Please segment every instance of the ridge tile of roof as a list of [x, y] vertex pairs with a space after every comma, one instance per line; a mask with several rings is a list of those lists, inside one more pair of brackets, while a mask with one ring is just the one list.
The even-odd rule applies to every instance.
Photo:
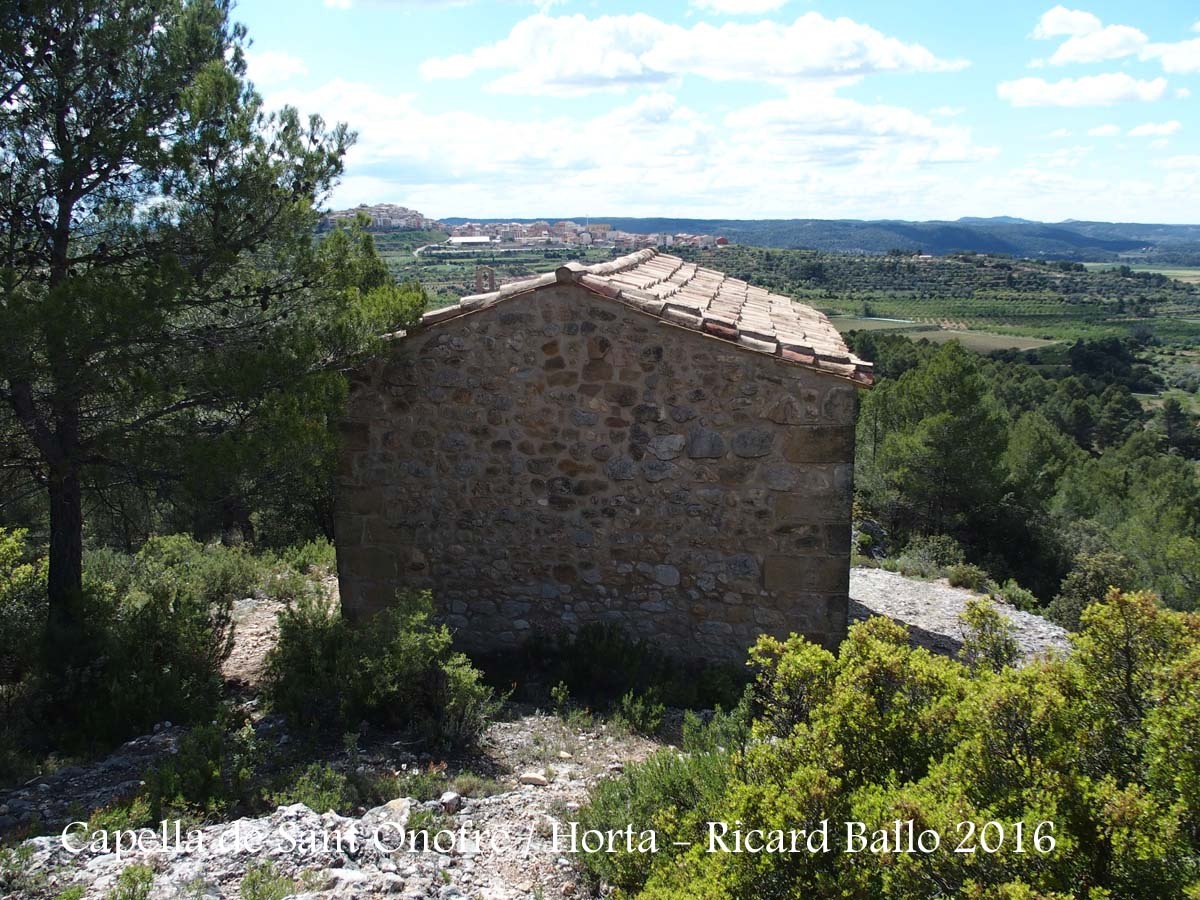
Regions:
[[652, 249], [644, 249], [609, 261], [588, 266], [572, 261], [550, 273], [506, 284], [496, 291], [463, 297], [459, 303], [424, 313], [420, 324], [427, 327], [555, 283], [575, 283], [594, 293], [625, 304], [674, 324], [734, 343], [738, 346], [869, 386], [873, 383], [873, 365], [853, 355], [829, 319], [820, 311], [779, 294]]

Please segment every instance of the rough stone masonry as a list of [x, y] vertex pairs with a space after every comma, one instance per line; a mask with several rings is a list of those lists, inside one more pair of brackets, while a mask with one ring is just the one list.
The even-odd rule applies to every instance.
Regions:
[[460, 646], [471, 652], [503, 652], [536, 635], [611, 621], [678, 657], [740, 661], [759, 634], [799, 632], [832, 647], [846, 635], [856, 389], [870, 382], [869, 365], [850, 356], [826, 319], [807, 307], [671, 257], [645, 251], [601, 266], [571, 266], [432, 313], [360, 372], [352, 384], [337, 491], [336, 539], [343, 610], [352, 619], [379, 610], [404, 589], [431, 589]]

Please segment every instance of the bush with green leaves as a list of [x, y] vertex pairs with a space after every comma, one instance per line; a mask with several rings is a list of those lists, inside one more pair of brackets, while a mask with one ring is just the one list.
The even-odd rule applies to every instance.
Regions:
[[324, 573], [332, 571], [336, 565], [336, 553], [334, 545], [328, 539], [321, 537], [304, 543], [291, 546], [280, 553], [281, 560], [298, 573], [307, 574], [313, 571]]
[[44, 689], [60, 726], [61, 741], [78, 745], [117, 741], [142, 732], [164, 719], [179, 722], [205, 721], [213, 716], [221, 695], [221, 666], [233, 646], [232, 608], [235, 601], [251, 594], [263, 579], [263, 566], [249, 554], [238, 549], [198, 543], [183, 534], [150, 539], [132, 558], [106, 551], [89, 554], [85, 561], [82, 632], [59, 651], [70, 661]]
[[46, 575], [46, 560], [33, 554], [27, 544], [27, 531], [23, 529], [12, 530], [0, 528], [0, 685], [19, 682], [23, 674], [36, 666], [46, 615], [45, 579]]
[[105, 900], [148, 900], [155, 881], [154, 872], [150, 867], [145, 865], [133, 865], [125, 868], [118, 877], [115, 885], [106, 895]]
[[[16, 769], [16, 748], [26, 755], [58, 750], [76, 753], [98, 750], [146, 731], [162, 720], [184, 723], [213, 720], [222, 691], [221, 665], [233, 646], [232, 608], [235, 601], [257, 591], [267, 575], [264, 563], [242, 550], [198, 543], [185, 535], [152, 538], [133, 556], [105, 549], [91, 551], [84, 558], [84, 591], [77, 601], [79, 628], [66, 641], [46, 633], [45, 561], [21, 547], [21, 534], [0, 533], [0, 668], [0, 700], [5, 712], [0, 741], [4, 768]], [[54, 660], [52, 676], [46, 662]]]
[[959, 563], [947, 567], [946, 576], [951, 586], [960, 587], [979, 592], [987, 590], [991, 583], [990, 577], [985, 570], [976, 565], [964, 563]]
[[1038, 611], [1039, 607], [1038, 597], [1031, 591], [1024, 588], [1016, 580], [1009, 578], [991, 593], [994, 598], [1017, 609], [1028, 612]]
[[18, 897], [33, 893], [45, 879], [45, 873], [32, 867], [34, 852], [32, 844], [19, 844], [10, 847], [0, 846], [0, 896]]
[[359, 795], [351, 779], [326, 763], [315, 762], [281, 776], [279, 788], [272, 793], [270, 798], [273, 805], [282, 806], [300, 803], [320, 814], [331, 811], [343, 814], [349, 814], [359, 803]]
[[979, 599], [969, 599], [960, 618], [964, 627], [964, 634], [959, 656], [972, 669], [985, 667], [997, 672], [1017, 664], [1021, 657], [1021, 650], [1015, 636], [1015, 627], [990, 601]]
[[902, 552], [902, 557], [935, 569], [943, 569], [964, 563], [964, 552], [961, 545], [952, 537], [942, 534], [919, 535], [911, 539]]
[[652, 737], [661, 729], [665, 712], [664, 704], [659, 700], [659, 692], [653, 688], [641, 694], [630, 691], [623, 696], [618, 704], [614, 720], [636, 733]]
[[35, 693], [35, 677], [40, 667], [47, 607], [45, 590], [46, 560], [32, 553], [27, 543], [27, 531], [0, 529], [0, 778], [23, 778], [33, 767], [27, 749], [29, 737], [38, 731], [36, 717], [39, 705]]
[[[621, 777], [601, 782], [577, 817], [580, 828], [605, 832], [633, 827], [636, 833], [652, 828], [673, 835], [673, 840], [702, 839], [704, 825], [697, 816], [681, 819], [676, 810], [701, 810], [719, 803], [737, 770], [735, 754], [746, 740], [745, 706], [731, 714], [717, 713], [707, 726], [693, 714], [685, 722], [684, 752], [666, 749], [627, 767]], [[634, 890], [646, 881], [652, 866], [668, 865], [671, 858], [679, 854], [679, 848], [672, 844], [660, 847], [658, 855], [639, 853], [594, 853], [583, 858], [592, 880], [605, 882], [624, 890]]]
[[[658, 827], [663, 853], [588, 853], [581, 859], [590, 872], [632, 896], [661, 900], [822, 897], [900, 898], [929, 897], [1151, 900], [1200, 896], [1200, 697], [1200, 616], [1165, 610], [1151, 594], [1114, 592], [1085, 610], [1072, 654], [1019, 667], [965, 664], [910, 646], [905, 628], [879, 617], [853, 627], [836, 655], [803, 640], [762, 638], [750, 657], [756, 670], [751, 737], [744, 748], [708, 759], [715, 770], [698, 775], [698, 754], [663, 753], [598, 788], [580, 817], [592, 827]], [[817, 830], [828, 819], [832, 853], [707, 853], [706, 823], [715, 820], [748, 829]], [[939, 833], [942, 844], [930, 852], [846, 852], [846, 822], [862, 822], [869, 836], [898, 820]], [[976, 852], [954, 852], [964, 842]]]
[[176, 750], [144, 773], [140, 790], [131, 798], [94, 811], [89, 818], [89, 832], [133, 829], [152, 826], [164, 819], [176, 819], [197, 825], [223, 819], [235, 814], [258, 811], [262, 806], [257, 771], [266, 754], [249, 721], [233, 722], [223, 713], [216, 722], [193, 727], [178, 740]]
[[239, 900], [280, 900], [297, 892], [297, 885], [294, 881], [279, 873], [273, 862], [263, 861], [248, 867], [239, 885]]
[[1073, 567], [1063, 581], [1057, 594], [1047, 607], [1046, 615], [1070, 631], [1078, 630], [1084, 609], [1102, 597], [1113, 587], [1127, 589], [1131, 587], [1131, 579], [1134, 569], [1130, 560], [1122, 555], [1114, 552], [1102, 550], [1094, 553], [1082, 553], [1076, 556]]
[[468, 746], [477, 741], [499, 703], [465, 655], [452, 651], [449, 628], [434, 622], [432, 596], [426, 592], [400, 595], [396, 604], [357, 624], [345, 621], [335, 601], [311, 593], [281, 612], [279, 641], [268, 655], [266, 687], [271, 704], [298, 727], [342, 734], [363, 721], [382, 728], [407, 732], [428, 744], [440, 746]]

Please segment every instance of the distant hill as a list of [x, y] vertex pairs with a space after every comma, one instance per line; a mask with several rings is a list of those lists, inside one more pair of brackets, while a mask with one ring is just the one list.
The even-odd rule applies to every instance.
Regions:
[[[794, 219], [780, 220], [758, 220], [614, 217], [593, 215], [591, 219], [608, 222], [616, 229], [637, 233], [694, 233], [723, 235], [736, 243], [766, 247], [801, 248], [850, 253], [884, 253], [895, 249], [937, 255], [968, 251], [1024, 257], [1092, 261], [1123, 261], [1200, 266], [1200, 225], [1174, 225], [1072, 221], [1043, 223], [1007, 217], [960, 219], [956, 221], [852, 220]], [[512, 221], [532, 222], [538, 219], [483, 219], [447, 218], [444, 223]], [[550, 222], [566, 217], [583, 223], [585, 216], [549, 217]]]

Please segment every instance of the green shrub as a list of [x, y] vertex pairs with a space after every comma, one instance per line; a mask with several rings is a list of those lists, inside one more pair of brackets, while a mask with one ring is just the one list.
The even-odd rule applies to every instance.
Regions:
[[964, 565], [964, 554], [962, 548], [953, 538], [945, 535], [921, 535], [911, 539], [894, 561], [884, 561], [883, 565], [885, 569], [899, 572], [907, 577], [934, 578], [940, 576], [949, 568]]
[[142, 828], [154, 824], [149, 798], [141, 793], [127, 801], [120, 801], [93, 811], [87, 821], [89, 834], [99, 831], [114, 832]]
[[0, 529], [0, 778], [7, 782], [22, 780], [36, 767], [29, 751], [30, 738], [39, 732], [36, 720], [41, 710], [36, 697], [36, 675], [42, 661], [43, 635], [47, 612], [47, 602], [45, 586], [46, 560], [33, 554], [26, 543], [27, 531]]
[[350, 779], [327, 764], [315, 762], [284, 775], [281, 780], [279, 789], [272, 793], [270, 798], [273, 805], [282, 806], [301, 803], [319, 814], [331, 811], [348, 815], [359, 803], [359, 795]]
[[[1192, 897], [1200, 883], [1200, 749], [1193, 738], [1200, 726], [1200, 616], [1164, 610], [1150, 594], [1113, 591], [1083, 614], [1074, 654], [1017, 668], [994, 665], [1004, 654], [981, 652], [975, 669], [909, 645], [905, 628], [878, 617], [853, 627], [836, 656], [796, 638], [783, 643], [766, 637], [755, 647], [754, 721], [745, 747], [721, 754], [663, 752], [597, 788], [579, 817], [590, 829], [658, 828], [659, 853], [588, 853], [580, 860], [593, 876], [646, 900], [707, 900], [713, 898], [877, 897], [892, 900], [914, 898], [1146, 900]], [[830, 852], [707, 853], [706, 822], [728, 823], [741, 829], [819, 830], [824, 819], [830, 821]], [[868, 836], [910, 821], [941, 836], [933, 852], [845, 852], [846, 822], [862, 822]], [[980, 601], [971, 615], [996, 633], [995, 611]], [[765, 719], [757, 704], [777, 703], [786, 708]], [[986, 822], [999, 823], [985, 838], [998, 852], [981, 851]], [[959, 823], [974, 823], [973, 840]], [[964, 840], [974, 853], [955, 852]]]
[[739, 703], [731, 711], [727, 712], [718, 707], [705, 721], [693, 711], [685, 711], [682, 729], [682, 748], [688, 754], [743, 751], [750, 737], [752, 690], [748, 687]]
[[465, 656], [452, 652], [450, 630], [432, 621], [432, 597], [427, 593], [399, 596], [397, 604], [354, 626], [342, 619], [335, 601], [317, 595], [304, 596], [280, 614], [280, 640], [267, 656], [266, 687], [271, 704], [297, 727], [342, 733], [364, 721], [384, 728], [404, 730], [432, 745], [467, 746], [476, 742], [499, 703]]
[[19, 844], [13, 847], [0, 846], [0, 896], [18, 897], [33, 893], [41, 884], [44, 879], [44, 873], [36, 871], [31, 867], [34, 852], [32, 846], [27, 844]]
[[115, 886], [106, 896], [106, 900], [147, 900], [153, 887], [154, 881], [154, 874], [150, 867], [143, 865], [134, 865], [126, 868], [119, 875]]
[[659, 844], [659, 853], [592, 853], [583, 855], [580, 860], [592, 878], [628, 891], [634, 891], [644, 883], [652, 865], [664, 864], [679, 853], [674, 841], [702, 841], [705, 828], [702, 815], [680, 816], [678, 810], [698, 811], [710, 807], [720, 800], [733, 773], [728, 757], [720, 752], [685, 754], [664, 749], [644, 761], [628, 765], [620, 778], [600, 782], [577, 817], [580, 828], [605, 832], [633, 827], [635, 832], [654, 829], [667, 838]]
[[857, 553], [864, 557], [870, 557], [877, 544], [875, 536], [869, 532], [865, 531], [856, 531], [854, 538], [854, 548]]
[[255, 805], [254, 772], [264, 753], [249, 720], [236, 729], [226, 720], [215, 723], [195, 727], [179, 740], [176, 751], [147, 773], [142, 793], [150, 805], [152, 822], [166, 817], [218, 818], [236, 809]]
[[123, 830], [151, 826], [164, 819], [180, 819], [196, 825], [228, 817], [238, 811], [256, 811], [261, 805], [256, 778], [256, 770], [264, 753], [249, 721], [238, 727], [222, 718], [219, 722], [194, 727], [179, 739], [175, 752], [144, 773], [142, 786], [134, 798], [95, 810], [89, 818], [89, 832]]
[[463, 772], [453, 778], [448, 782], [447, 787], [465, 797], [474, 798], [482, 798], [492, 796], [506, 792], [507, 788], [504, 784], [492, 778], [472, 772]]
[[320, 589], [313, 581], [311, 576], [300, 572], [285, 564], [281, 564], [268, 574], [264, 581], [264, 592], [268, 600], [288, 604], [297, 602], [302, 598], [320, 593]]
[[27, 532], [21, 529], [11, 530], [0, 528], [0, 685], [18, 683], [26, 673], [36, 667], [42, 644], [42, 635], [47, 612], [47, 603], [45, 590], [46, 560], [32, 555], [26, 544]]
[[895, 560], [895, 567], [890, 569], [910, 578], [937, 578], [941, 573], [941, 568], [925, 559], [903, 554]]
[[47, 687], [48, 696], [59, 715], [70, 720], [60, 739], [67, 743], [112, 742], [143, 732], [159, 721], [191, 722], [211, 719], [221, 695], [221, 665], [232, 647], [232, 604], [252, 592], [263, 574], [257, 561], [240, 550], [199, 544], [184, 535], [150, 539], [127, 565], [109, 552], [85, 558], [85, 594], [80, 612], [81, 630], [61, 652], [69, 662]]
[[555, 710], [555, 714], [561, 718], [565, 718], [570, 700], [570, 692], [569, 688], [565, 682], [559, 681], [551, 688], [550, 693], [551, 702]]
[[632, 691], [625, 694], [619, 702], [615, 716], [616, 722], [623, 725], [634, 732], [651, 737], [661, 729], [665, 710], [664, 705], [658, 701], [658, 692], [653, 688], [642, 694], [636, 694]]
[[272, 862], [266, 861], [248, 866], [239, 886], [239, 900], [280, 900], [297, 892], [297, 883], [280, 874]]
[[44, 753], [53, 748], [70, 752], [95, 751], [135, 735], [166, 719], [180, 723], [211, 721], [222, 693], [221, 665], [232, 647], [232, 605], [238, 599], [250, 595], [261, 582], [265, 571], [258, 560], [239, 550], [201, 544], [183, 535], [153, 538], [133, 557], [105, 549], [88, 552], [84, 559], [84, 590], [72, 609], [75, 624], [69, 634], [45, 635], [44, 562], [18, 552], [19, 536], [0, 531], [0, 643], [5, 655], [0, 660], [0, 703], [4, 713], [0, 736], [0, 764], [8, 768], [20, 751]]
[[948, 567], [946, 576], [950, 585], [960, 587], [979, 592], [986, 591], [991, 582], [988, 573], [981, 568], [972, 564], [960, 563]]
[[283, 550], [280, 555], [283, 562], [299, 573], [307, 574], [313, 571], [323, 574], [333, 571], [336, 566], [336, 553], [334, 545], [327, 539], [322, 537]]
[[391, 796], [383, 798], [383, 802], [398, 797], [409, 797], [422, 801], [435, 799], [445, 790], [444, 766], [410, 767], [404, 765], [398, 774], [391, 779], [386, 793]]
[[1059, 592], [1046, 608], [1047, 616], [1070, 631], [1079, 630], [1082, 613], [1091, 604], [1101, 602], [1112, 586], [1125, 590], [1132, 587], [1130, 579], [1133, 568], [1131, 561], [1126, 556], [1108, 551], [1101, 551], [1096, 553], [1081, 553], [1075, 558], [1073, 567], [1061, 584]]
[[1011, 622], [997, 610], [993, 604], [985, 600], [973, 599], [967, 601], [965, 610], [961, 617], [964, 627], [964, 637], [959, 656], [972, 668], [985, 667], [997, 672], [1018, 662], [1021, 656], [1019, 646], [1015, 638], [1015, 629]]
[[1039, 609], [1038, 597], [1032, 592], [1026, 589], [1013, 579], [1008, 579], [1005, 583], [994, 591], [994, 596], [1001, 601], [1017, 609], [1028, 612], [1033, 612]]
[[960, 544], [953, 538], [946, 535], [921, 535], [911, 539], [903, 550], [902, 556], [935, 569], [944, 569], [964, 562], [964, 553]]

